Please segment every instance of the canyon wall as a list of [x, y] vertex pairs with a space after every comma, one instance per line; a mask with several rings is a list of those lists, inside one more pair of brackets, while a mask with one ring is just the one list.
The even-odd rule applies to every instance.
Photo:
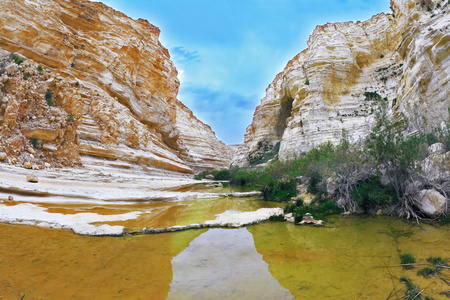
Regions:
[[243, 166], [250, 164], [264, 153], [279, 149], [278, 156], [280, 160], [288, 160], [327, 141], [338, 143], [344, 134], [354, 143], [369, 133], [381, 101], [386, 100], [388, 109], [387, 114], [395, 119], [407, 119], [411, 121], [408, 130], [423, 130], [442, 125], [443, 121], [449, 120], [450, 92], [449, 80], [450, 76], [450, 3], [446, 0], [392, 0], [391, 4], [392, 14], [381, 13], [363, 22], [351, 22], [328, 24], [316, 27], [308, 41], [306, 49], [294, 57], [268, 87], [264, 97], [254, 113], [253, 121], [246, 131], [244, 143], [232, 165]]
[[228, 166], [233, 151], [217, 139], [211, 128], [200, 121], [177, 98], [179, 83], [176, 69], [170, 58], [169, 52], [159, 42], [159, 29], [145, 20], [134, 20], [104, 4], [82, 0], [7, 0], [0, 2], [0, 106], [0, 149], [3, 159], [15, 164], [29, 163], [38, 167], [101, 164], [129, 169], [135, 166], [144, 166], [147, 170], [155, 172], [179, 172], [188, 174], [206, 169], [219, 169]]

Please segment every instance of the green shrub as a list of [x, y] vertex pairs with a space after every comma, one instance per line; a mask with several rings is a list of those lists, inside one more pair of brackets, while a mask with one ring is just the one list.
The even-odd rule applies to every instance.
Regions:
[[11, 53], [10, 56], [11, 59], [15, 61], [14, 62], [18, 65], [21, 65], [19, 64], [23, 63], [24, 60], [15, 54]]
[[76, 83], [75, 81], [75, 86], [78, 87], [80, 85], [78, 81]]
[[258, 172], [254, 171], [239, 170], [235, 170], [232, 174], [230, 179], [230, 183], [233, 185], [246, 186], [253, 186], [259, 182], [259, 176]]
[[51, 106], [55, 106], [55, 104], [52, 98], [52, 92], [49, 90], [47, 90], [45, 95], [45, 99], [46, 99], [48, 105]]
[[263, 196], [264, 200], [277, 201], [289, 201], [291, 198], [296, 196], [296, 181], [292, 179], [287, 179], [283, 178], [281, 179], [273, 178], [269, 178], [267, 182], [263, 185], [261, 189]]
[[44, 69], [40, 66], [38, 66], [37, 69], [38, 72], [42, 72], [43, 70]]
[[447, 266], [447, 264], [445, 260], [443, 258], [439, 257], [434, 257], [430, 255], [427, 260], [430, 263], [436, 266]]
[[74, 121], [75, 119], [73, 115], [69, 114], [68, 116], [68, 120], [70, 121]]
[[23, 79], [26, 80], [30, 77], [30, 74], [27, 72], [26, 71], [23, 75]]
[[194, 177], [195, 180], [201, 180], [202, 179], [202, 175], [200, 174], [196, 175]]
[[305, 85], [309, 85], [309, 81], [308, 78], [305, 82]]
[[212, 174], [216, 180], [229, 180], [231, 177], [231, 171], [227, 169], [223, 169], [225, 170], [216, 171], [212, 172]]
[[425, 277], [431, 277], [436, 274], [439, 273], [439, 268], [433, 267], [425, 267], [421, 269], [417, 272], [417, 275], [421, 275]]
[[40, 142], [37, 138], [32, 138], [31, 141], [31, 143], [34, 148], [39, 147], [41, 143]]
[[377, 177], [373, 176], [361, 182], [352, 188], [351, 194], [353, 198], [363, 210], [364, 212], [368, 212], [372, 210], [383, 206], [392, 201], [392, 199], [396, 199], [396, 195], [394, 190], [391, 187], [382, 185]]
[[259, 141], [257, 145], [256, 149], [249, 153], [248, 157], [250, 166], [261, 164], [266, 162], [273, 158], [277, 155], [279, 151], [280, 144], [279, 142], [274, 145], [272, 145], [267, 142], [263, 141]]
[[284, 209], [284, 213], [286, 214], [293, 213], [296, 211], [297, 207], [296, 205], [292, 204], [287, 204]]
[[285, 220], [283, 215], [280, 215], [276, 216], [271, 216], [269, 217], [269, 221], [280, 222], [284, 222]]
[[315, 211], [316, 212], [321, 215], [329, 215], [342, 213], [342, 209], [338, 207], [334, 201], [330, 200], [320, 203], [317, 204]]
[[[365, 101], [381, 101], [382, 99], [382, 97], [376, 92], [366, 92], [364, 93], [365, 99]], [[386, 68], [384, 69], [379, 69], [381, 70], [385, 70]]]
[[414, 264], [415, 263], [415, 259], [414, 255], [408, 252], [405, 252], [400, 255], [401, 263], [405, 269], [411, 269], [415, 267], [410, 264]]

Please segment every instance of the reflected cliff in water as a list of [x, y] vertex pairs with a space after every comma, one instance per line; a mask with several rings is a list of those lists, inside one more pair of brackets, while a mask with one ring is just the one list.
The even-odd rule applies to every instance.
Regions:
[[261, 255], [256, 250], [252, 236], [246, 228], [238, 229], [211, 229], [194, 239], [190, 244], [188, 248], [184, 250], [172, 260], [173, 276], [168, 299], [295, 299], [288, 290], [280, 285], [268, 270], [268, 264], [264, 262]]

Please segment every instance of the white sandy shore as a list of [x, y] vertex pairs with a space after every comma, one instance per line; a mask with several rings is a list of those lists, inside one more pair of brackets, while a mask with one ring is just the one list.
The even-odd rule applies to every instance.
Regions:
[[[197, 199], [210, 199], [222, 197], [252, 197], [257, 196], [259, 192], [239, 193], [217, 193], [187, 192], [175, 191], [181, 188], [191, 186], [200, 182], [191, 178], [162, 177], [152, 176], [144, 172], [125, 172], [115, 169], [71, 169], [49, 170], [31, 170], [0, 163], [0, 222], [57, 228], [70, 229], [79, 234], [88, 235], [122, 235], [127, 230], [122, 226], [108, 225], [107, 222], [123, 221], [137, 219], [144, 213], [141, 209], [127, 213], [121, 213], [105, 215], [88, 212], [75, 212], [68, 214], [50, 212], [42, 204], [63, 206], [76, 204], [94, 205], [102, 207], [114, 207], [145, 202], [164, 201], [187, 201]], [[184, 226], [175, 226], [154, 230], [148, 229], [141, 229], [143, 233], [174, 231], [206, 227], [239, 227], [266, 220], [272, 215], [283, 213], [281, 209], [261, 209], [253, 212], [245, 212], [227, 211], [218, 215], [215, 220], [210, 220], [203, 223]], [[27, 172], [38, 176], [38, 183], [26, 182]], [[14, 202], [8, 202], [9, 195], [14, 198]], [[152, 212], [146, 210], [145, 214]], [[100, 222], [105, 224], [92, 224]]]

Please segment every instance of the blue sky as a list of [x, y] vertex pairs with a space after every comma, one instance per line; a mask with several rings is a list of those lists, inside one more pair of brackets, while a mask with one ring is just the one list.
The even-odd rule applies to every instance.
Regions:
[[212, 127], [219, 139], [228, 144], [242, 143], [246, 127], [251, 123], [253, 112], [263, 96], [267, 87], [292, 57], [306, 48], [306, 42], [315, 26], [333, 22], [366, 20], [376, 13], [390, 12], [388, 0], [209, 0], [103, 0], [101, 1], [135, 19], [143, 18], [161, 29], [160, 41], [169, 51], [178, 70], [181, 83], [178, 99], [188, 106], [198, 118]]

